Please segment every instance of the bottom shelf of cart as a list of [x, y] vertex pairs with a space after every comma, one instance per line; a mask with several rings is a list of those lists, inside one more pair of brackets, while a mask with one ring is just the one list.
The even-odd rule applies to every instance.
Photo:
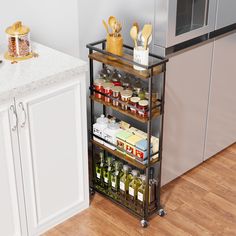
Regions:
[[[143, 219], [145, 215], [138, 212], [139, 211], [143, 210], [143, 208], [132, 203], [132, 209], [130, 203], [130, 202], [124, 199], [119, 198], [115, 199], [114, 196], [118, 196], [110, 190], [106, 190], [100, 186], [99, 185], [95, 185], [91, 188], [96, 192], [97, 192], [114, 203], [127, 211], [139, 219]], [[149, 210], [148, 217], [158, 212], [158, 207], [156, 207], [155, 202], [149, 206]], [[152, 207], [150, 206], [155, 206], [155, 207], [150, 208]], [[113, 198], [112, 196], [113, 195]]]

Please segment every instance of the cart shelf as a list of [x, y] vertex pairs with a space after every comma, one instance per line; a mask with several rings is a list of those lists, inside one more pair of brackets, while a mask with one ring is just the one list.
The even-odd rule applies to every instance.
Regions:
[[106, 151], [115, 156], [124, 161], [141, 170], [145, 170], [148, 166], [151, 166], [157, 163], [158, 162], [158, 158], [154, 159], [150, 161], [149, 165], [145, 164], [142, 163], [132, 158], [128, 157], [122, 153], [116, 150], [113, 150], [102, 144], [94, 140], [91, 140], [92, 143], [98, 147]]
[[[128, 54], [124, 54], [124, 58], [128, 59], [127, 61], [119, 60], [113, 60], [109, 59], [109, 56], [103, 54], [98, 52], [96, 52], [89, 55], [89, 58], [102, 63], [113, 67], [121, 70], [132, 75], [142, 79], [147, 79], [151, 76], [149, 70], [142, 71], [138, 71], [134, 69], [132, 64], [128, 61], [132, 60], [132, 56]], [[164, 73], [164, 66], [162, 65], [158, 65], [160, 66], [156, 66], [153, 71], [153, 75], [157, 75], [162, 73], [163, 71]]]
[[[107, 103], [101, 99], [96, 98], [94, 95], [91, 95], [90, 98], [91, 99], [96, 102], [111, 108], [114, 110], [115, 110], [121, 113], [138, 121], [143, 123], [147, 123], [149, 119], [150, 118], [143, 118], [138, 115], [139, 114], [134, 114], [129, 111], [122, 110], [120, 107], [116, 107], [112, 105], [109, 103]], [[156, 118], [156, 117], [160, 116], [161, 112], [160, 114], [160, 110], [159, 108], [155, 108], [154, 110], [153, 108], [152, 114], [152, 118]]]

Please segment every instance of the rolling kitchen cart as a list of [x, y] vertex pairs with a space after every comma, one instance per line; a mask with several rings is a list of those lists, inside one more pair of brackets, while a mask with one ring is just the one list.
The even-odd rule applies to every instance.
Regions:
[[[124, 55], [121, 57], [110, 53], [105, 50], [106, 44], [106, 39], [86, 45], [89, 50], [90, 72], [90, 89], [91, 111], [91, 153], [90, 166], [92, 170], [92, 177], [90, 185], [90, 189], [91, 193], [98, 192], [104, 196], [130, 212], [140, 219], [142, 227], [147, 227], [148, 223], [148, 218], [155, 213], [157, 213], [161, 216], [165, 216], [165, 212], [160, 203], [161, 171], [162, 155], [163, 133], [164, 109], [166, 66], [168, 59], [162, 58], [153, 54], [149, 53], [149, 65], [145, 66], [134, 62], [132, 56], [133, 48], [124, 44]], [[156, 195], [155, 201], [151, 207], [148, 200], [145, 201], [141, 210], [136, 205], [119, 198], [119, 192], [114, 197], [114, 193], [110, 193], [109, 190], [97, 185], [95, 178], [95, 148], [99, 148], [104, 151], [112, 155], [126, 163], [138, 169], [144, 173], [146, 177], [145, 198], [149, 200], [149, 188], [150, 168], [154, 166], [157, 168], [157, 172], [156, 177], [157, 185], [155, 193]], [[124, 115], [132, 118], [137, 121], [147, 125], [147, 161], [141, 162], [118, 151], [120, 149], [116, 145], [117, 150], [113, 150], [97, 141], [93, 139], [108, 142], [104, 139], [93, 134], [94, 114], [94, 102], [102, 104], [103, 108], [103, 114], [107, 116], [107, 108], [110, 108]], [[95, 93], [111, 99], [112, 100], [118, 99], [105, 94], [94, 89], [94, 61], [107, 65], [124, 72], [132, 75], [142, 80], [148, 80], [148, 100], [149, 104], [147, 117], [141, 117], [130, 112], [114, 106], [101, 99], [96, 98]], [[152, 120], [159, 117], [159, 150], [155, 153], [151, 153], [152, 124]], [[161, 79], [161, 97], [154, 106], [152, 102], [153, 84], [153, 79]], [[133, 66], [134, 65], [144, 68], [146, 70], [140, 71], [134, 69]], [[140, 109], [128, 104], [128, 106], [138, 111]], [[158, 158], [154, 159], [153, 157], [158, 154]], [[125, 103], [119, 100], [119, 103]], [[110, 143], [108, 144], [115, 146], [114, 144]]]

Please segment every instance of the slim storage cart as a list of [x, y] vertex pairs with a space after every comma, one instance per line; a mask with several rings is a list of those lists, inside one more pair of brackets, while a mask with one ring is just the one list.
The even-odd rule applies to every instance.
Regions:
[[[122, 57], [109, 53], [105, 50], [106, 44], [106, 39], [86, 45], [89, 50], [90, 72], [90, 89], [91, 111], [91, 131], [90, 135], [91, 139], [91, 155], [90, 166], [91, 174], [90, 189], [91, 193], [98, 192], [104, 196], [139, 218], [141, 222], [142, 227], [147, 227], [148, 223], [148, 218], [155, 213], [164, 216], [165, 212], [161, 205], [160, 200], [161, 175], [162, 159], [163, 130], [164, 112], [165, 84], [166, 64], [169, 60], [149, 53], [149, 66], [144, 66], [133, 61], [133, 48], [124, 44], [124, 54]], [[102, 98], [106, 97], [113, 101], [115, 100], [121, 104], [126, 105], [128, 103], [123, 102], [119, 99], [100, 91], [95, 90], [94, 81], [94, 62], [102, 63], [103, 67], [106, 65], [132, 75], [140, 79], [148, 82], [148, 96], [147, 98], [148, 102], [147, 117], [141, 117], [131, 112], [112, 105], [112, 103], [107, 103], [104, 99], [100, 99], [94, 94], [100, 94]], [[120, 147], [113, 143], [108, 143], [115, 148], [111, 148], [104, 144], [109, 142], [103, 138], [103, 137], [93, 134], [93, 125], [95, 122], [94, 113], [95, 109], [94, 108], [95, 104], [101, 104], [104, 116], [108, 115], [108, 111], [114, 110], [123, 116], [128, 117], [146, 126], [147, 157], [145, 161], [141, 161], [125, 150], [121, 150]], [[106, 155], [111, 155], [125, 164], [128, 164], [143, 173], [142, 178], [145, 174], [145, 187], [143, 204], [138, 204], [131, 200], [128, 200], [127, 197], [122, 197], [119, 191], [114, 192], [108, 187], [102, 184], [99, 184], [96, 179], [96, 159], [98, 156], [96, 152], [97, 149], [101, 150]], [[160, 80], [161, 95], [159, 99], [157, 99], [158, 102], [153, 104], [153, 100], [152, 96], [153, 92], [153, 82], [154, 78]], [[155, 179], [156, 183], [155, 194], [155, 201], [150, 203], [150, 172], [153, 172], [153, 167], [155, 167]], [[159, 146], [158, 151], [152, 152], [152, 145], [156, 145], [152, 141], [152, 128], [158, 129]], [[135, 70], [133, 67], [135, 65], [146, 69], [142, 71]], [[141, 111], [137, 107], [130, 104], [127, 105], [133, 110]], [[154, 119], [158, 119], [159, 125], [155, 125], [154, 128], [152, 124]], [[158, 159], [153, 157], [158, 155]]]

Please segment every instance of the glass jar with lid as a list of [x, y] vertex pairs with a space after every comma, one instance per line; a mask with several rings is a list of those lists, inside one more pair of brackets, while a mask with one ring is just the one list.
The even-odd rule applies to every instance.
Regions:
[[15, 23], [11, 26], [6, 29], [6, 31], [8, 42], [8, 50], [5, 55], [5, 58], [9, 60], [23, 60], [28, 59], [33, 57], [32, 49], [31, 45], [30, 36], [30, 29], [26, 26], [22, 25], [21, 21]]

